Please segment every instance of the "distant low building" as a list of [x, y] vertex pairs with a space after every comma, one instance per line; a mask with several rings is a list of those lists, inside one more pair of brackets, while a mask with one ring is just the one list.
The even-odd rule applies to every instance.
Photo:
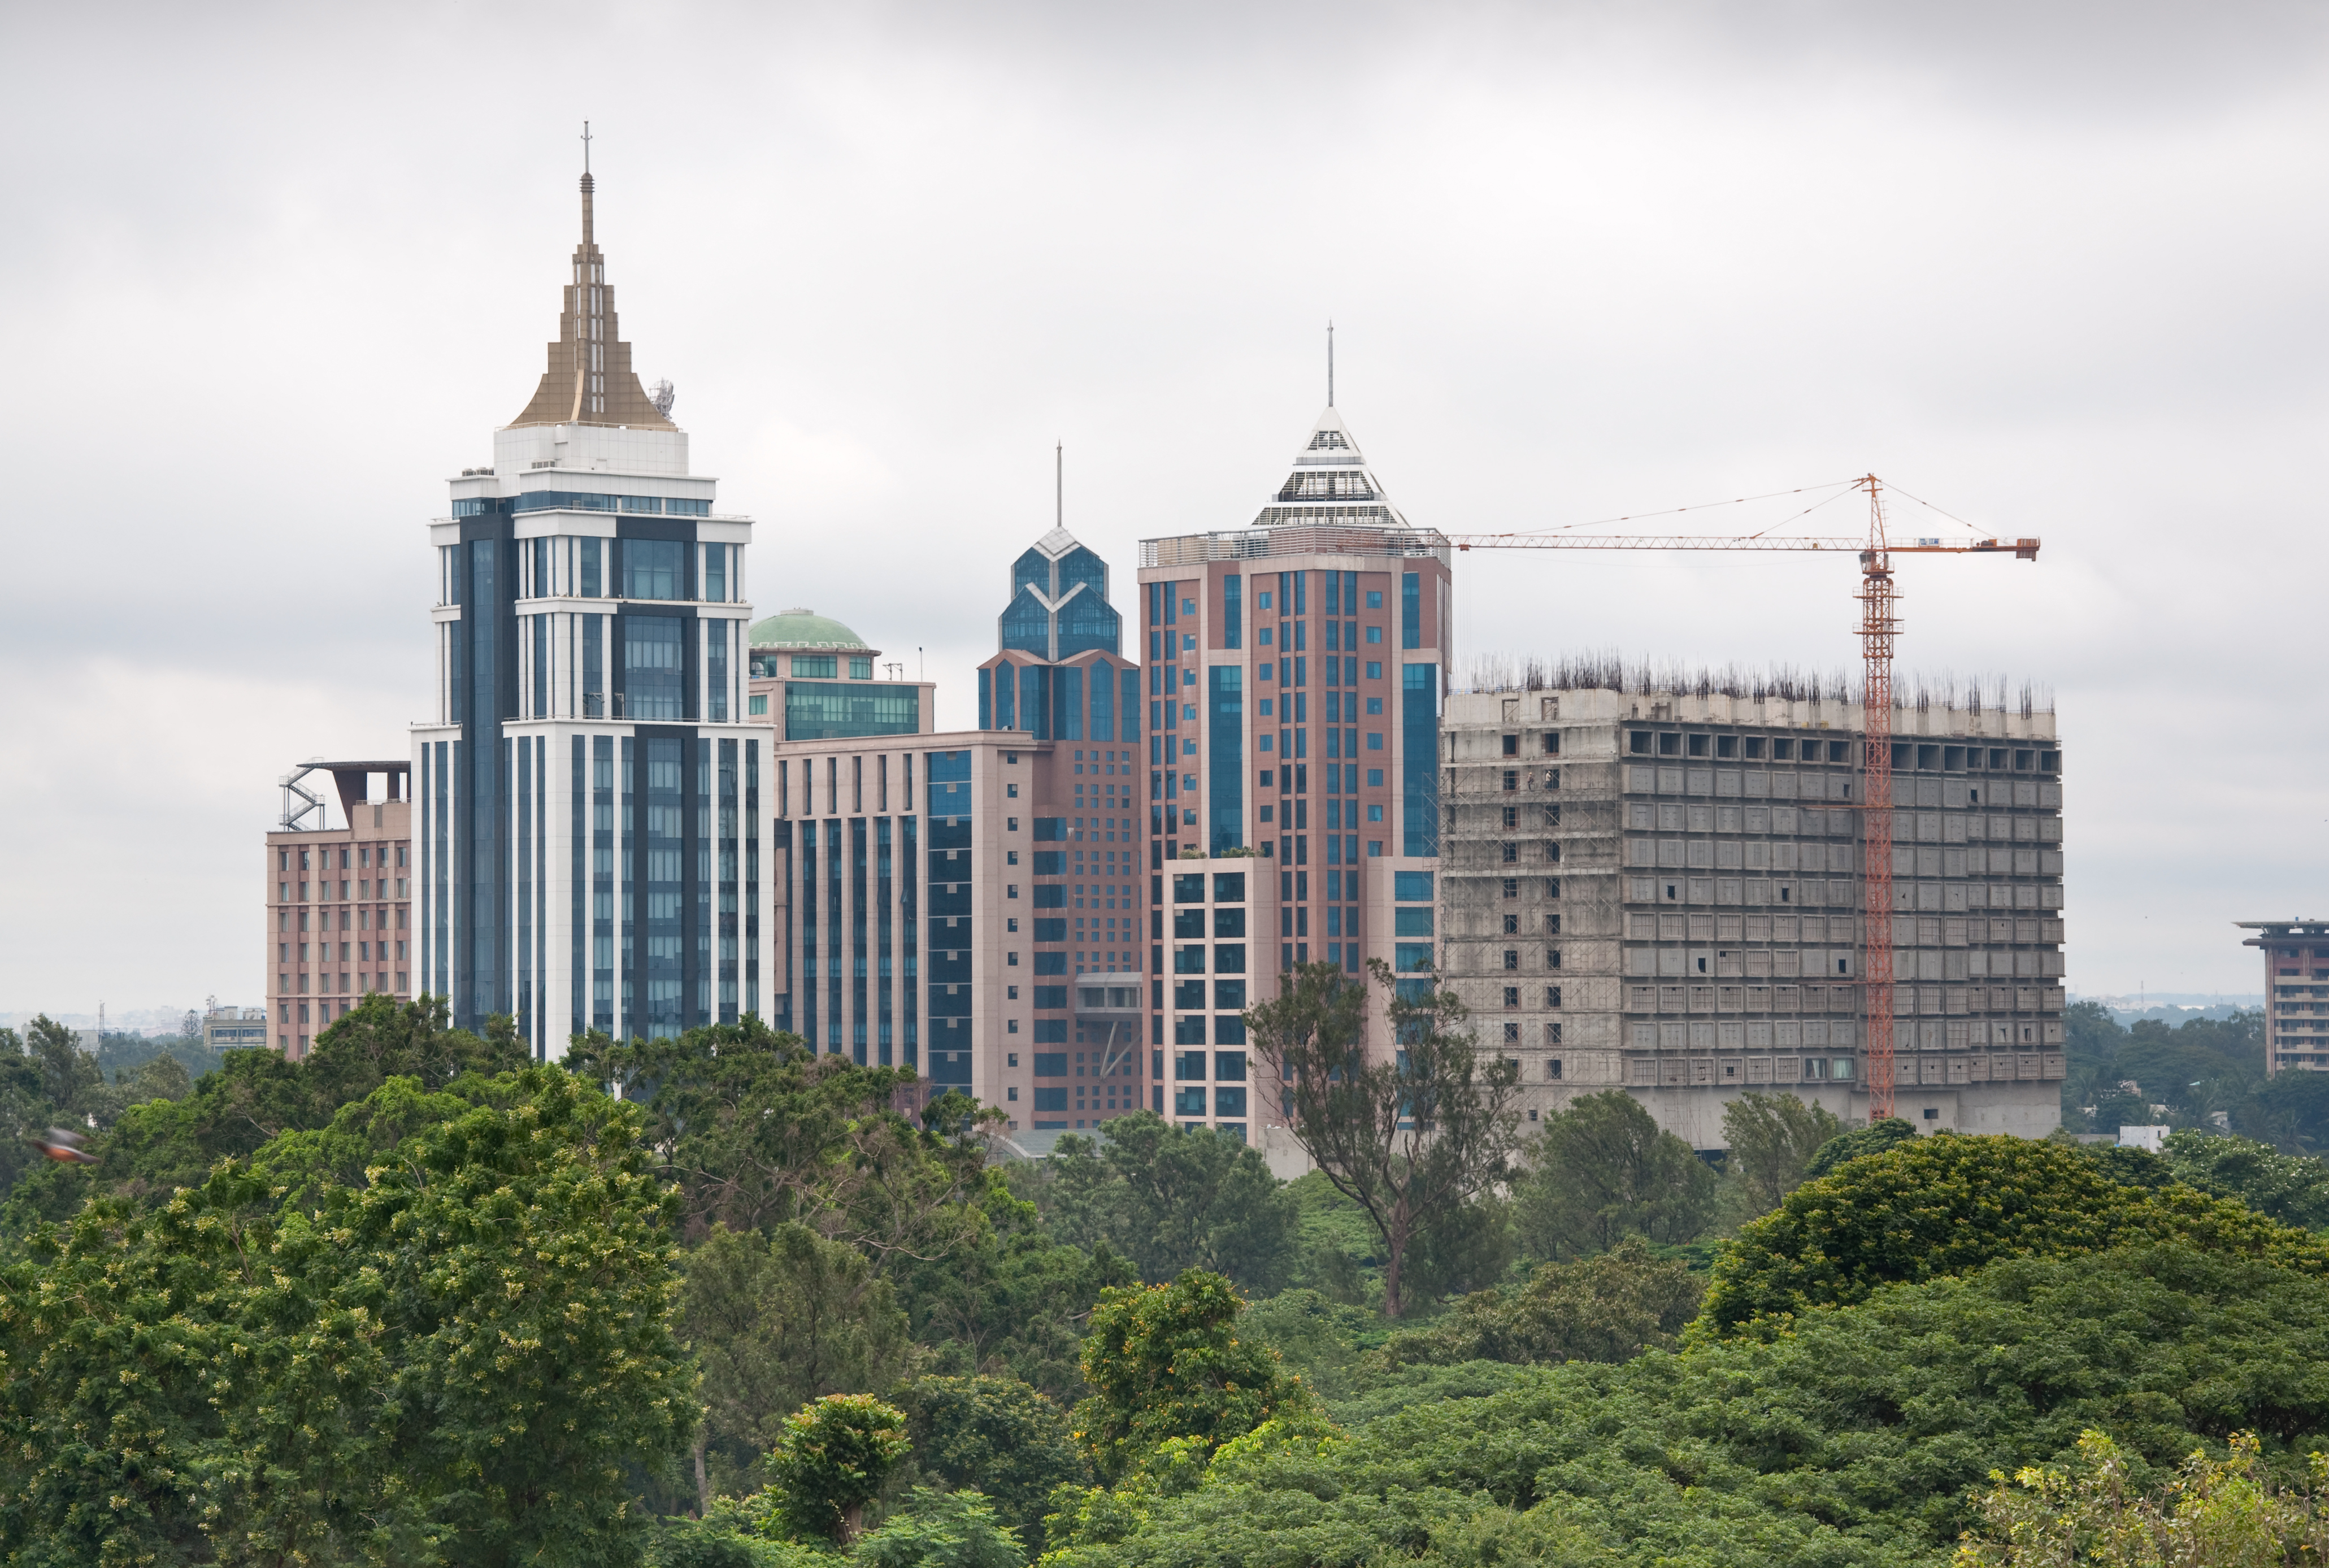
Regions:
[[[262, 1021], [272, 1025], [275, 1047], [294, 1061], [305, 1056], [316, 1034], [372, 991], [410, 1000], [410, 762], [401, 760], [326, 762], [316, 759], [282, 778], [284, 808], [278, 827], [267, 835], [263, 940], [270, 983]], [[330, 828], [324, 798], [308, 792], [306, 782], [319, 772], [332, 775], [344, 827]], [[204, 1039], [211, 1040], [212, 1017], [236, 1031], [238, 1046], [267, 1043], [241, 1037], [250, 1025], [238, 1009], [220, 1009], [204, 1018]]]
[[264, 1047], [269, 1044], [270, 1023], [266, 1008], [227, 1007], [212, 1008], [203, 1015], [202, 1031], [204, 1046], [212, 1051]]
[[2329, 1071], [2329, 921], [2301, 920], [2234, 922], [2240, 928], [2256, 932], [2242, 944], [2259, 949], [2265, 957], [2267, 998], [2265, 1052], [2268, 1074], [2286, 1070]]

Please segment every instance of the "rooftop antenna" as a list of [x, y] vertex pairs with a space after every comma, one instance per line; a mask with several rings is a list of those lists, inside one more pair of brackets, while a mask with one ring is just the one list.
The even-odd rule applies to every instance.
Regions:
[[1327, 382], [1328, 405], [1331, 409], [1334, 403], [1334, 326], [1330, 317], [1327, 326]]
[[1056, 442], [1055, 447], [1055, 526], [1064, 528], [1063, 486], [1063, 442]]
[[582, 203], [582, 241], [587, 245], [594, 242], [594, 223], [593, 203], [594, 181], [589, 171], [589, 145], [592, 138], [589, 130], [589, 124], [586, 119], [581, 136], [585, 156], [585, 169], [580, 183]]

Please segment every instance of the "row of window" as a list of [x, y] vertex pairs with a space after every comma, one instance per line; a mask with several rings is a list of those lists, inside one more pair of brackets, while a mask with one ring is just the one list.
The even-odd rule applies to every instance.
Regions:
[[[354, 992], [366, 994], [375, 991], [390, 992], [389, 971], [358, 972], [354, 977]], [[294, 976], [279, 972], [278, 995], [293, 994]], [[314, 977], [316, 992], [322, 993], [333, 990], [332, 976], [319, 974]], [[397, 994], [408, 993], [407, 971], [395, 971], [393, 990]], [[344, 995], [351, 992], [351, 977], [347, 971], [338, 971], [336, 990]], [[309, 990], [310, 976], [301, 972], [296, 978], [296, 994], [306, 995]]]
[[[781, 661], [788, 664], [790, 675], [795, 678], [834, 679], [838, 677], [841, 655], [798, 655], [782, 656], [755, 652], [750, 656], [750, 671], [751, 678], [777, 678], [782, 672], [777, 667]], [[873, 658], [870, 655], [848, 656], [848, 679], [861, 681], [873, 680]]]
[[[338, 869], [370, 868], [374, 863], [375, 849], [380, 867], [385, 868], [391, 865], [391, 845], [363, 844], [352, 846], [291, 849], [278, 849], [278, 871], [294, 870], [293, 856], [297, 855], [297, 869], [303, 871], [313, 869], [333, 870], [335, 854]], [[393, 846], [393, 864], [401, 869], [407, 865], [408, 845], [399, 844]]]
[[[326, 902], [334, 898], [332, 882], [278, 882], [278, 903]], [[377, 895], [372, 890], [374, 884], [371, 879], [354, 879], [353, 884], [357, 891], [352, 895], [358, 900], [394, 898], [401, 901], [409, 897], [409, 878], [396, 878], [391, 884], [391, 879], [379, 879]], [[351, 898], [349, 879], [337, 882], [336, 899], [346, 900]], [[314, 900], [309, 897], [311, 884], [315, 891]], [[296, 900], [292, 892], [297, 887]]]
[[[370, 906], [358, 905], [352, 910], [344, 905], [338, 910], [337, 929], [344, 931], [352, 929], [360, 930], [390, 929], [390, 912], [384, 906], [376, 912]], [[334, 929], [333, 910], [324, 909], [313, 912], [314, 930], [327, 931]], [[289, 933], [294, 928], [291, 910], [278, 911], [278, 932]], [[407, 906], [399, 906], [394, 912], [394, 930], [408, 930], [410, 913]], [[304, 933], [310, 930], [311, 913], [302, 909], [297, 912], [297, 930]]]
[[[352, 955], [359, 961], [370, 963], [373, 957], [372, 941], [364, 940], [353, 943], [345, 941], [337, 943], [337, 959], [343, 962], [350, 961]], [[297, 961], [303, 966], [308, 962], [311, 944], [305, 942], [293, 943], [287, 941], [278, 943], [278, 963], [288, 964], [292, 961], [292, 949], [297, 948]], [[316, 962], [323, 963], [332, 961], [334, 944], [327, 942], [313, 943]], [[394, 943], [394, 957], [401, 961], [407, 958], [407, 942], [399, 940]], [[390, 958], [390, 943], [384, 940], [378, 944], [382, 960]]]
[[537, 490], [513, 498], [473, 497], [456, 499], [452, 504], [452, 517], [462, 518], [484, 515], [491, 512], [521, 513], [546, 510], [568, 510], [655, 515], [710, 516], [711, 500], [702, 498], [614, 495], [600, 493]]

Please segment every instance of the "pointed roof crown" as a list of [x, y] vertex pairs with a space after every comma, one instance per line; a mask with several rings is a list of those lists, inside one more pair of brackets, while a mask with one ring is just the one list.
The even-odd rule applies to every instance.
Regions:
[[1330, 404], [1314, 422], [1312, 430], [1293, 458], [1290, 476], [1256, 519], [1255, 526], [1272, 526], [1296, 524], [1407, 527], [1406, 520], [1389, 502], [1382, 486], [1368, 468], [1363, 453], [1336, 410]]
[[632, 368], [630, 345], [618, 339], [612, 287], [607, 283], [604, 258], [594, 239], [594, 180], [587, 171], [581, 177], [581, 237], [571, 260], [570, 282], [564, 287], [559, 339], [548, 345], [548, 366], [534, 395], [511, 426], [575, 424], [675, 430], [665, 411], [648, 396]]

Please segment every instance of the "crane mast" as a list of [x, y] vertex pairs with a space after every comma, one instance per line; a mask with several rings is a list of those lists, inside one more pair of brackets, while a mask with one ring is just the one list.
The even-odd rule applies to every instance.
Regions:
[[1867, 1034], [1867, 1090], [1872, 1120], [1893, 1115], [1896, 1097], [1892, 922], [1892, 659], [1900, 631], [1891, 556], [1900, 554], [2001, 554], [2035, 562], [2041, 541], [2033, 537], [1975, 539], [1948, 543], [1928, 538], [1894, 544], [1888, 536], [1881, 480], [1871, 473], [1853, 482], [1868, 494], [1870, 512], [1866, 538], [1759, 534], [1736, 536], [1550, 534], [1448, 534], [1444, 541], [1457, 549], [1614, 550], [1859, 553], [1862, 578], [1859, 592], [1864, 683], [1863, 821], [1863, 982]]
[[1896, 590], [1886, 537], [1881, 483], [1872, 473], [1856, 482], [1870, 496], [1869, 542], [1861, 557], [1862, 620], [1864, 766], [1863, 899], [1868, 1091], [1871, 1122], [1893, 1115], [1895, 1097], [1892, 913], [1891, 666], [1899, 628]]

